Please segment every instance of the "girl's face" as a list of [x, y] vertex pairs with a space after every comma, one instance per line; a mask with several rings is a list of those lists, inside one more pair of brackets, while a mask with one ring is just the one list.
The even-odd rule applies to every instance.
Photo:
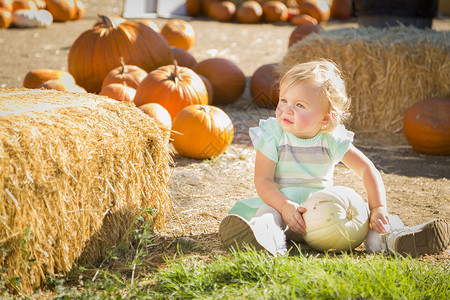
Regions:
[[288, 88], [286, 83], [283, 83], [280, 87], [280, 95], [279, 102], [276, 109], [276, 117], [278, 122], [285, 131], [293, 134], [299, 138], [306, 139], [314, 137], [320, 130], [324, 126], [330, 122], [330, 117], [328, 113], [328, 109], [321, 97], [321, 89], [307, 82], [300, 82], [300, 83], [292, 85]]

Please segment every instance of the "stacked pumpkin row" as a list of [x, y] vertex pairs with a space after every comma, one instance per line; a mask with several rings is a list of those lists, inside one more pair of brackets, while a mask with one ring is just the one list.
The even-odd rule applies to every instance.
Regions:
[[[234, 20], [246, 24], [262, 22], [272, 23], [288, 21], [294, 25], [309, 24], [317, 24], [326, 21], [331, 17], [339, 19], [350, 17], [352, 10], [352, 5], [351, 0], [333, 0], [330, 8], [327, 1], [315, 0], [275, 1], [255, 0], [229, 0], [224, 1], [218, 0], [186, 0], [186, 11], [188, 15], [196, 17], [202, 15], [223, 22], [230, 22]], [[293, 5], [286, 2], [293, 2]]]
[[84, 15], [85, 11], [85, 6], [82, 1], [76, 0], [0, 0], [0, 28], [7, 28], [11, 26], [16, 27], [46, 27], [52, 24], [53, 21], [62, 22], [81, 19]]
[[[211, 58], [197, 63], [194, 57], [187, 52], [195, 38], [194, 30], [188, 22], [181, 20], [171, 20], [161, 29], [161, 33], [155, 30], [156, 26], [150, 21], [133, 21], [101, 16], [101, 20], [80, 35], [71, 46], [68, 57], [68, 72], [51, 70], [32, 70], [25, 77], [23, 86], [29, 88], [51, 88], [65, 91], [98, 93], [139, 108], [144, 112], [153, 117], [162, 129], [168, 131], [173, 130], [171, 136], [175, 150], [181, 155], [196, 158], [209, 158], [223, 153], [231, 143], [234, 131], [232, 121], [224, 111], [214, 105], [231, 103], [239, 98], [244, 91], [246, 83], [245, 75], [233, 62], [222, 58]], [[92, 50], [93, 44], [98, 46]], [[170, 44], [182, 47], [177, 48]]]

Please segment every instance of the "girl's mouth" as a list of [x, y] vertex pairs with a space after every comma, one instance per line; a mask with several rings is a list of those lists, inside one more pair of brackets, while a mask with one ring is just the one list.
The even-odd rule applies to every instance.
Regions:
[[285, 118], [283, 119], [283, 123], [288, 124], [292, 124], [293, 122]]

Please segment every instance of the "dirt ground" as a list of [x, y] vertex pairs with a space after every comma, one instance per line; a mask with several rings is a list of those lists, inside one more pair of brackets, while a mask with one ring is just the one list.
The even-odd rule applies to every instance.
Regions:
[[[220, 222], [235, 201], [255, 196], [253, 181], [254, 152], [248, 134], [248, 128], [257, 125], [259, 119], [274, 115], [274, 111], [257, 107], [252, 104], [248, 87], [244, 94], [237, 102], [221, 108], [228, 113], [235, 126], [235, 138], [226, 153], [216, 158], [204, 161], [184, 158], [174, 154], [175, 165], [171, 185], [171, 195], [178, 217], [170, 218], [162, 235], [168, 239], [184, 236], [183, 241], [196, 242], [196, 249], [203, 253], [218, 253], [222, 251], [217, 233]], [[389, 212], [400, 216], [406, 225], [415, 225], [428, 220], [440, 218], [450, 221], [450, 156], [429, 156], [414, 152], [400, 132], [388, 136], [356, 134], [355, 144], [372, 160], [381, 172], [386, 187]], [[21, 86], [25, 74], [31, 69], [43, 68], [67, 70], [67, 55], [73, 41], [96, 21], [96, 14], [121, 15], [124, 3], [119, 0], [84, 0], [87, 6], [86, 15], [82, 20], [63, 23], [53, 23], [49, 28], [17, 29], [13, 28], [0, 30], [0, 88]], [[190, 51], [198, 61], [215, 56], [230, 59], [240, 67], [248, 79], [259, 66], [280, 61], [287, 51], [288, 39], [294, 26], [283, 24], [268, 24], [246, 25], [235, 23], [222, 23], [205, 19], [194, 19], [190, 21], [196, 32], [196, 43]], [[338, 164], [334, 184], [349, 186], [364, 196], [363, 184], [345, 167]], [[433, 27], [438, 30], [450, 30], [450, 19], [441, 17], [434, 20]], [[345, 22], [331, 21], [323, 25], [324, 29], [348, 26], [357, 26], [354, 19]], [[444, 253], [426, 258], [433, 261], [449, 262], [450, 248]], [[154, 19], [160, 29], [167, 19]]]

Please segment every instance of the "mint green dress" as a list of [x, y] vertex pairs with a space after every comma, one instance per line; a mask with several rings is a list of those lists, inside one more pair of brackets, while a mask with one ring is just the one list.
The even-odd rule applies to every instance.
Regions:
[[[345, 129], [344, 125], [339, 125], [333, 132], [321, 133], [310, 139], [301, 139], [290, 133], [285, 132], [278, 123], [275, 117], [265, 120], [261, 120], [258, 127], [250, 128], [249, 132], [254, 148], [276, 163], [276, 167], [274, 179], [282, 194], [298, 204], [303, 204], [311, 193], [327, 187], [333, 186], [333, 176], [335, 165], [339, 163], [349, 148], [353, 140], [354, 133]], [[228, 213], [238, 215], [248, 220], [252, 218], [260, 207], [266, 204], [260, 197], [241, 200], [235, 203]]]

